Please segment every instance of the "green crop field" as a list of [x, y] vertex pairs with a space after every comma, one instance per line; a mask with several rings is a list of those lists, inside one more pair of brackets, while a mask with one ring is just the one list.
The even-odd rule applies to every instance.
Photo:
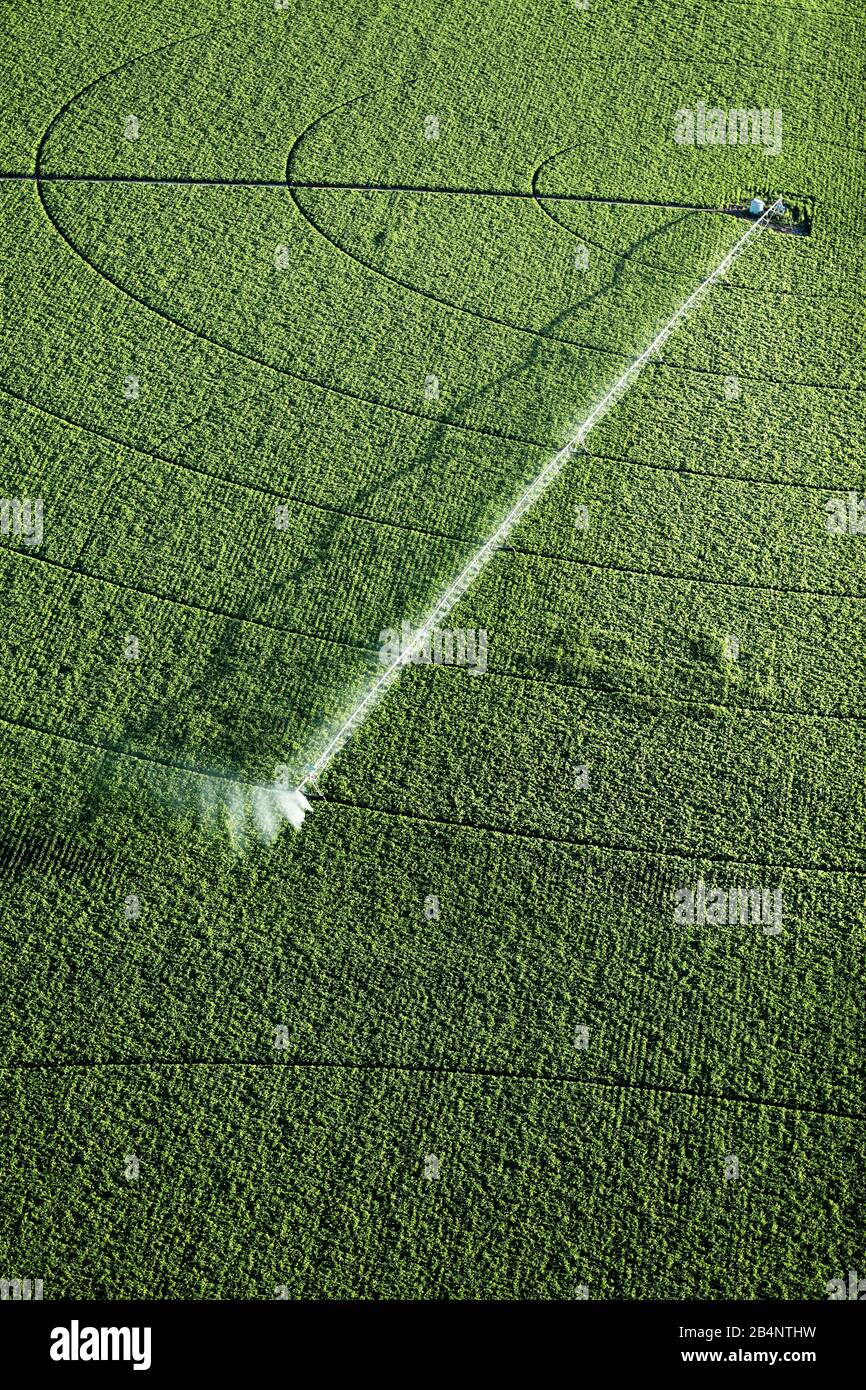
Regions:
[[[863, 1229], [866, 886], [866, 347], [862, 12], [855, 0], [460, 0], [151, 0], [19, 0], [4, 18], [0, 128], [0, 581], [0, 976], [4, 1134], [0, 1279], [42, 1279], [45, 1299], [824, 1299], [829, 1281], [866, 1266]], [[445, 626], [484, 644], [483, 660], [408, 662], [313, 784], [303, 781], [385, 670], [386, 633], [417, 629], [538, 473], [751, 225], [750, 199], [786, 203], [654, 355], [464, 592]], [[312, 807], [299, 831], [276, 813], [273, 790], [303, 784]]]

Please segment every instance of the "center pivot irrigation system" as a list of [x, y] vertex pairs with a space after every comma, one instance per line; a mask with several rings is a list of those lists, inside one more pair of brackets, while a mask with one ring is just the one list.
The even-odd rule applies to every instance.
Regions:
[[497, 550], [502, 547], [514, 527], [541, 496], [566, 464], [581, 447], [592, 430], [634, 382], [653, 355], [660, 349], [686, 316], [747, 248], [765, 231], [773, 217], [784, 210], [782, 198], [778, 199], [754, 222], [707, 278], [703, 280], [674, 313], [651, 343], [632, 363], [594, 407], [581, 425], [528, 486], [491, 536], [473, 555], [437, 601], [411, 640], [375, 681], [294, 789], [272, 789], [278, 810], [299, 830], [306, 812], [312, 809], [304, 788], [315, 787], [317, 778], [334, 759], [415, 654], [424, 649], [431, 636], [463, 596]]

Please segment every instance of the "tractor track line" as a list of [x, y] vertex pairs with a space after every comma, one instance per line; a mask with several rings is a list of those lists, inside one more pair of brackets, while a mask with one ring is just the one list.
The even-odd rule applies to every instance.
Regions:
[[331, 646], [336, 646], [375, 653], [378, 649], [348, 639], [317, 634], [311, 631], [280, 626], [266, 620], [240, 614], [153, 589], [125, 580], [108, 577], [63, 561], [44, 556], [31, 555], [10, 547], [1, 547], [0, 553], [14, 553], [25, 559], [32, 559], [69, 574], [115, 589], [133, 593], [146, 598], [173, 605], [222, 620], [257, 627], [282, 636], [304, 639]]
[[[486, 671], [490, 678], [571, 691], [588, 695], [604, 695], [627, 700], [651, 700], [659, 704], [667, 703], [686, 708], [722, 710], [735, 715], [743, 713], [777, 715], [783, 718], [854, 723], [866, 722], [866, 713], [853, 713], [768, 704], [752, 704], [678, 695], [668, 692], [644, 691], [546, 676], [532, 670], [513, 670], [492, 666]], [[375, 656], [379, 648], [348, 637], [283, 626], [203, 604], [169, 593], [148, 589], [128, 581], [104, 576], [79, 568], [75, 570], [65, 562], [16, 550], [11, 552], [30, 560], [69, 572], [95, 583], [189, 610], [224, 621], [255, 626], [280, 636]], [[466, 674], [460, 668], [434, 665], [432, 669], [439, 679], [456, 678]], [[207, 770], [183, 764], [166, 764], [197, 775], [211, 775]], [[84, 747], [106, 747], [106, 751], [121, 752], [118, 747], [81, 741]], [[24, 725], [49, 737], [63, 737], [50, 730]], [[143, 761], [159, 761], [145, 756], [129, 753]], [[229, 774], [224, 774], [226, 780], [239, 780]]]
[[[704, 213], [743, 219], [738, 212], [715, 206], [596, 195], [518, 190], [410, 184], [358, 183], [296, 179], [290, 180], [235, 177], [178, 176], [10, 171], [0, 171], [0, 182], [35, 182], [63, 184], [103, 184], [179, 187], [266, 189], [288, 191], [343, 191], [351, 193], [413, 194], [496, 199], [533, 200], [557, 229], [574, 239], [578, 235], [612, 261], [623, 259], [648, 277], [661, 274], [674, 279], [689, 280], [688, 272], [633, 257], [626, 251], [618, 253], [605, 244], [574, 230], [548, 212], [543, 203], [548, 200], [586, 205], [617, 206]], [[813, 294], [794, 288], [766, 288], [730, 281], [727, 288], [741, 293], [768, 296], [794, 296], [806, 302], [821, 302], [829, 297], [853, 300], [853, 296], [841, 290]], [[421, 293], [418, 287], [386, 273], [349, 251], [321, 230], [306, 211], [299, 208], [308, 222], [336, 247], [364, 267], [375, 271], [399, 286]], [[519, 331], [533, 331], [511, 320], [488, 319]], [[438, 302], [465, 312], [473, 312], [464, 306], [430, 295]], [[554, 341], [571, 342], [548, 335]]]
[[[340, 191], [364, 193], [405, 193], [441, 196], [490, 198], [535, 201], [540, 199], [609, 206], [630, 206], [663, 210], [690, 211], [729, 216], [736, 215], [725, 207], [646, 199], [561, 192], [537, 193], [530, 190], [424, 184], [356, 182], [307, 179], [235, 177], [229, 176], [153, 175], [18, 171], [0, 171], [0, 182], [80, 183], [193, 187], [259, 188], [278, 190]], [[321, 121], [343, 108], [373, 94], [367, 91], [338, 104], [317, 116], [295, 141], [290, 154], [290, 160], [300, 140]], [[106, 80], [114, 74], [109, 71], [96, 81]], [[84, 88], [73, 100], [85, 95], [89, 88]], [[545, 163], [564, 151], [556, 151]], [[141, 54], [141, 59], [155, 55]]]
[[741, 483], [756, 487], [776, 487], [823, 492], [835, 492], [851, 490], [862, 486], [862, 476], [847, 482], [822, 483], [770, 477], [761, 478], [750, 475], [724, 473], [641, 460], [622, 455], [614, 455], [595, 449], [587, 453], [590, 458], [621, 464], [637, 470], [646, 470], [726, 482]]
[[[490, 667], [486, 675], [496, 680], [517, 681], [527, 685], [562, 689], [589, 697], [607, 697], [630, 705], [653, 704], [653, 714], [662, 716], [670, 712], [665, 706], [702, 712], [708, 710], [723, 711], [735, 717], [746, 715], [778, 716], [782, 719], [860, 724], [866, 722], [866, 714], [740, 703], [727, 703], [712, 699], [636, 690], [550, 678], [531, 672], [509, 671]], [[150, 764], [190, 775], [251, 786], [250, 778], [237, 771], [226, 772], [165, 759], [141, 751], [137, 752], [124, 745], [63, 733], [10, 714], [0, 714], [0, 724], [45, 738], [73, 745], [89, 752], [109, 753], [144, 764]], [[350, 648], [350, 644], [336, 639], [303, 633], [299, 637], [329, 645]], [[438, 678], [468, 676], [460, 668], [431, 667]], [[352, 802], [345, 800], [341, 804], [352, 806]], [[839, 872], [849, 871], [840, 865]], [[340, 801], [329, 795], [328, 800]]]
[[[299, 498], [293, 499], [287, 494], [273, 490], [263, 485], [244, 481], [227, 475], [213, 474], [181, 459], [170, 457], [129, 442], [64, 415], [36, 402], [0, 384], [0, 394], [5, 395], [28, 407], [74, 428], [119, 445], [154, 461], [177, 467], [227, 485], [280, 497], [283, 501], [295, 500], [301, 505], [339, 511], [328, 504], [319, 504]], [[439, 417], [426, 415], [389, 404], [380, 406], [363, 398], [354, 398], [374, 407], [409, 415], [434, 429], [439, 428], [484, 435], [488, 431]], [[502, 432], [493, 436], [496, 441], [538, 450], [549, 450], [556, 445]], [[342, 394], [339, 389], [325, 386], [319, 389]], [[200, 416], [191, 423], [198, 423]]]
[[607, 563], [544, 550], [525, 549], [521, 547], [504, 545], [501, 549], [502, 553], [508, 553], [550, 561], [554, 564], [593, 569], [597, 572], [628, 575], [644, 578], [650, 578], [677, 584], [693, 584], [779, 594], [837, 599], [841, 601], [860, 602], [866, 600], [866, 591], [849, 592], [807, 588], [803, 586], [776, 585], [765, 582], [751, 582], [744, 580], [717, 578], [709, 576], [645, 569], [635, 566]]
[[678, 859], [690, 863], [697, 862], [788, 870], [800, 873], [820, 873], [830, 875], [848, 875], [854, 878], [866, 878], [866, 860], [861, 865], [808, 863], [788, 860], [775, 860], [740, 855], [711, 853], [705, 850], [689, 850], [654, 844], [636, 846], [616, 841], [607, 841], [592, 837], [565, 837], [538, 830], [517, 829], [478, 822], [465, 821], [413, 811], [404, 811], [348, 799], [329, 791], [325, 800], [327, 805], [389, 818], [434, 825], [451, 830], [461, 830], [484, 836], [502, 836], [507, 838], [642, 857], [657, 856], [664, 859]]
[[[539, 559], [555, 566], [589, 569], [601, 574], [618, 574], [682, 585], [687, 584], [826, 599], [855, 603], [866, 601], [866, 592], [850, 592], [782, 585], [655, 570], [591, 560], [568, 554], [504, 544], [499, 553], [527, 560]], [[10, 545], [0, 545], [0, 554], [12, 555], [25, 562], [41, 563], [119, 589], [137, 593], [150, 598], [175, 604], [231, 621], [257, 626], [279, 633], [371, 651], [378, 648], [340, 636], [326, 635], [279, 625], [264, 619], [219, 608], [164, 590], [153, 589], [124, 578], [102, 574], [82, 566], [83, 556], [100, 518], [98, 517], [73, 563]], [[336, 509], [322, 508], [350, 520], [405, 531], [460, 546], [473, 546], [479, 539], [402, 525]]]
[[729, 1092], [714, 1093], [644, 1081], [611, 1080], [568, 1073], [519, 1071], [496, 1068], [464, 1068], [426, 1063], [374, 1062], [345, 1062], [315, 1059], [266, 1060], [241, 1058], [214, 1058], [193, 1057], [188, 1059], [156, 1058], [3, 1061], [0, 1070], [50, 1071], [107, 1069], [221, 1067], [244, 1069], [376, 1072], [499, 1080], [592, 1088], [625, 1092], [638, 1092], [680, 1097], [718, 1104], [745, 1105], [848, 1121], [859, 1124], [866, 1122], [866, 1115], [825, 1107], [789, 1103]]
[[[185, 471], [219, 483], [224, 486], [257, 492], [302, 506], [366, 520], [372, 523], [399, 526], [403, 529], [424, 531], [410, 523], [400, 523], [364, 514], [347, 512], [330, 504], [320, 503], [223, 474], [212, 473], [180, 459], [161, 454], [113, 435], [53, 410], [1, 384], [0, 393], [35, 411], [77, 430], [112, 443], [141, 456]], [[750, 475], [725, 473], [659, 463], [587, 449], [586, 458], [622, 464], [637, 471], [652, 471], [725, 482], [742, 483], [757, 487], [777, 487], [824, 492], [845, 491], [860, 486], [862, 479], [857, 478], [844, 482], [815, 482], [786, 478], [761, 478]], [[555, 450], [555, 442], [544, 443], [515, 436], [506, 436], [507, 441], [523, 447], [540, 450]], [[424, 420], [433, 428], [442, 427], [459, 431], [466, 429], [464, 425], [424, 416]], [[677, 398], [664, 394], [664, 400], [673, 401]], [[443, 539], [451, 539], [450, 534], [442, 532]]]
[[[797, 861], [765, 859], [758, 857], [713, 854], [704, 849], [690, 851], [657, 845], [636, 846], [589, 837], [580, 838], [555, 836], [547, 832], [515, 829], [430, 815], [415, 811], [410, 812], [354, 801], [329, 792], [323, 804], [333, 808], [375, 815], [388, 819], [434, 825], [451, 830], [464, 831], [483, 836], [496, 836], [579, 849], [583, 848], [643, 858], [652, 856], [694, 862], [789, 870], [803, 874], [816, 873], [866, 879], [866, 865], [804, 863]], [[132, 761], [194, 776], [235, 783], [241, 781], [236, 775], [194, 767], [143, 753], [135, 753], [120, 745], [96, 740], [85, 740], [72, 735], [53, 732], [26, 720], [0, 715], [0, 724], [78, 747], [92, 753], [109, 753]]]
[[[823, 721], [855, 724], [866, 723], [866, 713], [833, 711], [766, 704], [753, 704], [676, 694], [663, 691], [633, 690], [601, 684], [591, 684], [546, 676], [530, 671], [511, 671], [488, 666], [486, 675], [495, 679], [515, 680], [530, 685], [548, 686], [588, 695], [606, 695], [620, 700], [654, 702], [656, 706], [655, 713], [666, 714], [665, 704], [692, 710], [704, 711], [710, 709], [736, 715], [777, 715], [784, 719], [793, 719], [803, 721]], [[454, 667], [434, 667], [435, 671], [451, 672], [455, 675], [475, 679], [470, 671]]]

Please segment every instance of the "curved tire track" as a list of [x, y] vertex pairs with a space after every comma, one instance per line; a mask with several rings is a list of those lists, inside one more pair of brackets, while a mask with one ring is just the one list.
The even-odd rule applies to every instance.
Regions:
[[[866, 862], [856, 865], [837, 863], [832, 864], [713, 854], [704, 849], [695, 850], [663, 845], [634, 845], [585, 837], [556, 836], [543, 831], [523, 830], [408, 811], [351, 800], [329, 792], [326, 799], [328, 806], [401, 820], [418, 821], [487, 836], [499, 836], [578, 848], [587, 848], [640, 857], [657, 856], [690, 862], [696, 861], [771, 869], [787, 869], [794, 872], [842, 875], [866, 879]], [[0, 724], [48, 739], [73, 745], [91, 752], [101, 752], [182, 773], [245, 785], [252, 785], [247, 779], [135, 752], [120, 745], [98, 740], [90, 740], [50, 730], [22, 719], [0, 714]]]
[[[435, 294], [389, 273], [344, 246], [319, 224], [297, 196], [298, 181], [291, 179], [292, 164], [303, 141], [318, 125], [336, 112], [370, 96], [372, 92], [364, 92], [324, 111], [299, 133], [290, 147], [286, 163], [285, 186], [297, 210], [306, 223], [338, 253], [383, 280], [452, 312], [469, 316], [479, 321], [533, 338], [628, 363], [634, 354], [554, 334], [542, 329], [531, 328], [511, 320], [490, 315]], [[866, 387], [837, 385], [831, 382], [778, 378], [764, 374], [758, 375], [737, 370], [741, 379], [788, 387], [800, 387], [856, 393], [864, 391]], [[689, 366], [660, 355], [655, 359], [658, 364], [679, 372], [723, 378], [730, 372]], [[561, 232], [564, 226], [541, 206], [540, 196], [533, 191], [533, 201]], [[751, 287], [725, 283], [721, 288], [734, 293], [753, 293]], [[603, 248], [611, 259], [641, 265], [625, 253], [617, 258]], [[542, 162], [535, 174], [548, 162], [563, 151], [557, 151]], [[787, 294], [796, 295], [798, 291], [763, 291], [767, 294]], [[650, 266], [653, 271], [673, 276], [677, 273]]]
[[512, 443], [530, 442], [487, 427], [467, 425], [372, 397], [275, 364], [222, 341], [178, 319], [132, 291], [109, 272], [95, 263], [75, 242], [53, 214], [46, 200], [42, 166], [47, 142], [57, 124], [79, 100], [100, 83], [139, 62], [211, 32], [219, 26], [212, 28], [138, 55], [94, 79], [74, 94], [54, 116], [40, 139], [36, 154], [35, 165], [37, 195], [46, 217], [53, 228], [77, 258], [119, 293], [173, 327], [240, 360], [251, 363], [259, 368], [376, 409], [382, 409], [438, 426]]
[[[322, 227], [302, 204], [297, 195], [298, 184], [291, 179], [292, 164], [302, 143], [318, 125], [336, 112], [370, 96], [373, 92], [365, 92], [340, 103], [317, 116], [296, 138], [289, 150], [286, 165], [286, 188], [301, 217], [314, 231], [341, 255], [386, 282], [456, 313], [467, 315], [486, 323], [535, 338], [539, 338], [565, 346], [614, 358], [621, 362], [630, 361], [630, 354], [602, 347], [526, 326], [513, 320], [490, 315], [439, 295], [389, 273], [344, 246]], [[451, 196], [463, 196], [455, 191]]]
[[[573, 229], [545, 206], [545, 202], [559, 203], [565, 200], [555, 194], [544, 194], [538, 190], [538, 177], [547, 165], [579, 146], [572, 145], [556, 151], [544, 159], [531, 174], [531, 186], [533, 199], [540, 212], [561, 232], [573, 239], [577, 238], [594, 247], [612, 262], [625, 260], [648, 278], [659, 274], [685, 283], [685, 290], [694, 282], [688, 271], [682, 271], [635, 256], [628, 249], [616, 253], [606, 244]], [[725, 287], [729, 292], [758, 296], [775, 297], [791, 296], [802, 302], [823, 302], [829, 298], [854, 303], [855, 297], [841, 290], [810, 294], [799, 289], [769, 288], [726, 280]], [[674, 211], [674, 210], [718, 216], [731, 216], [722, 209], [672, 203], [636, 202], [626, 199], [617, 199], [575, 198], [575, 202], [602, 203], [606, 206], [624, 205]]]
[[[0, 395], [6, 395], [27, 407], [85, 433], [91, 434], [144, 457], [218, 482], [222, 485], [257, 492], [291, 501], [300, 506], [332, 511], [376, 524], [401, 525], [383, 518], [346, 512], [329, 504], [319, 503], [222, 474], [211, 473], [183, 460], [160, 454], [129, 442], [44, 406], [4, 386], [0, 386]], [[726, 482], [743, 483], [759, 487], [768, 486], [824, 492], [845, 491], [856, 487], [863, 481], [859, 477], [847, 481], [813, 482], [799, 479], [760, 477], [684, 467], [677, 464], [664, 464], [588, 449], [588, 457], [622, 464], [640, 471], [663, 472]], [[555, 451], [556, 443], [546, 443], [513, 437], [510, 442], [534, 449]], [[466, 539], [442, 533], [442, 539]], [[406, 529], [425, 530], [406, 523]], [[663, 399], [672, 400], [668, 394]]]
[[595, 1089], [658, 1094], [691, 1099], [718, 1105], [747, 1106], [822, 1117], [861, 1124], [866, 1120], [866, 1115], [824, 1106], [798, 1104], [731, 1092], [709, 1092], [657, 1082], [595, 1077], [562, 1072], [511, 1071], [492, 1067], [458, 1067], [422, 1062], [362, 1061], [351, 1062], [328, 1059], [307, 1059], [265, 1060], [257, 1058], [197, 1057], [188, 1058], [144, 1057], [67, 1060], [13, 1058], [0, 1063], [0, 1070], [59, 1071], [104, 1069], [222, 1067], [244, 1069], [349, 1071], [394, 1073], [404, 1075], [435, 1075], [449, 1078], [484, 1079], [566, 1086], [573, 1085]]

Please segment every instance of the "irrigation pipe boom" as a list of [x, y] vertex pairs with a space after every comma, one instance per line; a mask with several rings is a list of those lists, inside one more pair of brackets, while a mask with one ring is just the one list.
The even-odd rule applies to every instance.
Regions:
[[634, 382], [653, 355], [660, 349], [687, 315], [751, 243], [762, 234], [775, 214], [783, 210], [783, 203], [781, 197], [757, 218], [716, 267], [696, 288], [675, 312], [645, 350], [636, 358], [595, 406], [580, 426], [528, 486], [493, 533], [474, 554], [436, 602], [412, 638], [372, 685], [309, 768], [294, 790], [278, 794], [280, 809], [297, 829], [310, 805], [304, 794], [336, 756], [414, 655], [425, 647], [430, 637], [460, 600], [491, 558], [503, 545], [514, 527], [545, 491], [566, 464], [581, 447], [592, 430]]

